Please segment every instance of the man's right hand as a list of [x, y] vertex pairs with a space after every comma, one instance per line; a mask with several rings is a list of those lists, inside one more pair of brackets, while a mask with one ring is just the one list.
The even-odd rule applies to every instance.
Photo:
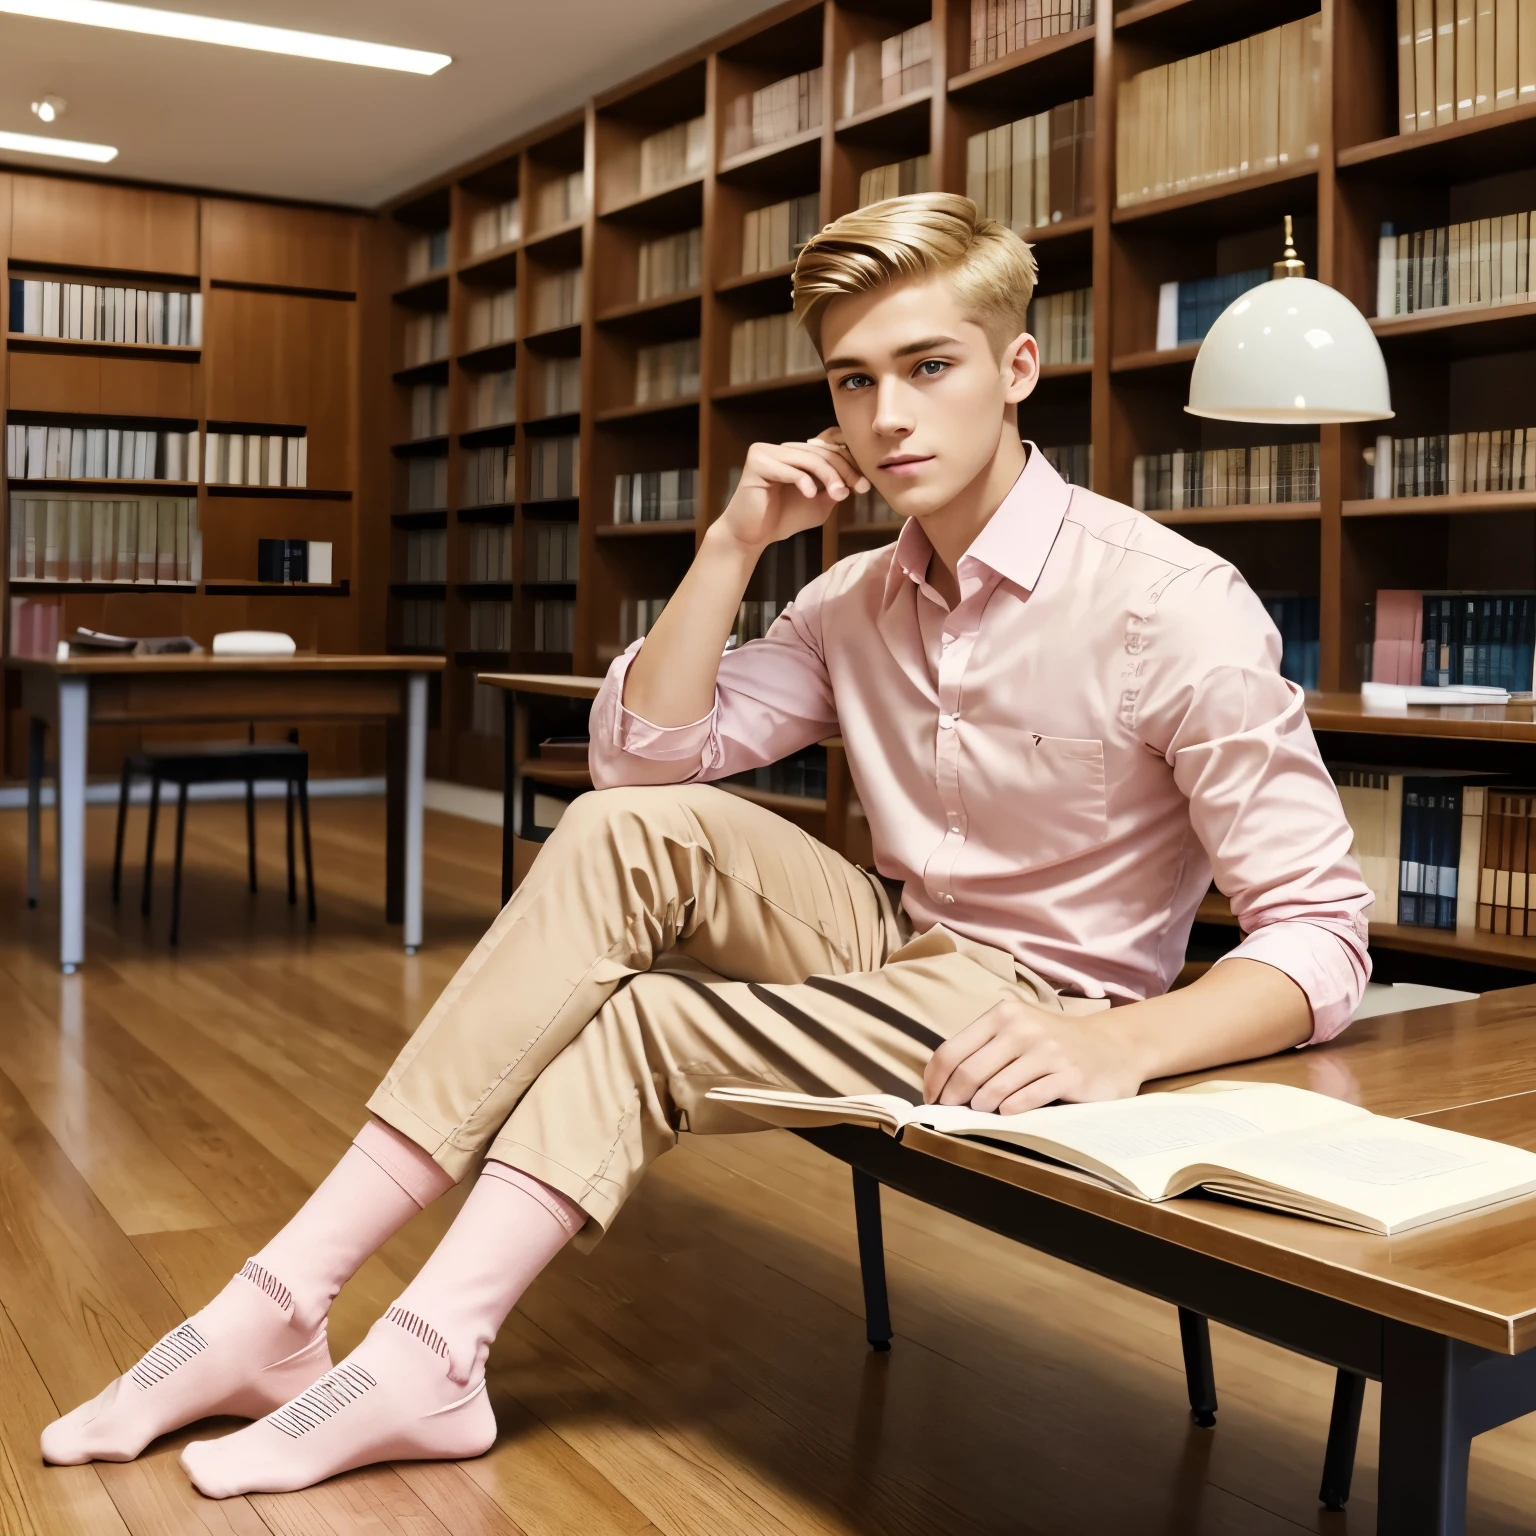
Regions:
[[778, 444], [756, 443], [749, 449], [738, 486], [718, 525], [745, 549], [756, 550], [824, 523], [838, 503], [853, 493], [869, 490], [869, 481], [862, 475], [835, 428], [811, 440]]

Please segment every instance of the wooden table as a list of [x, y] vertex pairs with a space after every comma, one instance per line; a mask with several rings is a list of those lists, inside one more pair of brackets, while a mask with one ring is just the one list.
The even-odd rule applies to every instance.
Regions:
[[[800, 1133], [854, 1167], [856, 1185], [871, 1178], [1047, 1253], [1341, 1369], [1341, 1390], [1368, 1377], [1382, 1382], [1378, 1531], [1396, 1536], [1462, 1534], [1471, 1437], [1536, 1409], [1536, 1196], [1386, 1239], [1212, 1199], [1184, 1198], [1156, 1205], [1123, 1195], [1084, 1175], [999, 1148], [912, 1128], [898, 1142], [878, 1131], [841, 1127]], [[1337, 1096], [1381, 1113], [1412, 1118], [1536, 1150], [1536, 985], [1486, 994], [1480, 1000], [1364, 1020], [1333, 1043], [1199, 1076], [1290, 1083]], [[865, 1221], [866, 1296], [884, 1306], [876, 1203], [873, 1245]]]
[[303, 655], [279, 658], [221, 657], [200, 653], [185, 655], [6, 659], [7, 668], [20, 674], [23, 706], [31, 717], [29, 765], [28, 897], [38, 900], [42, 742], [47, 723], [56, 730], [61, 969], [69, 975], [85, 960], [85, 792], [89, 725], [190, 724], [265, 721], [385, 722], [390, 725], [387, 918], [403, 924], [406, 953], [415, 953], [422, 941], [422, 828], [429, 674], [443, 669], [441, 656]]

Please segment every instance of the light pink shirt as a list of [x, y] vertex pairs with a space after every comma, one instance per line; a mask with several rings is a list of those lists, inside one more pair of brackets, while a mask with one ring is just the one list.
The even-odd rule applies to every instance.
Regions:
[[1351, 830], [1318, 752], [1299, 688], [1279, 676], [1280, 638], [1260, 603], [1233, 566], [1135, 510], [1065, 483], [1032, 445], [1025, 471], [958, 565], [961, 601], [952, 611], [925, 580], [932, 549], [918, 522], [908, 520], [895, 544], [844, 559], [808, 585], [761, 639], [724, 655], [710, 715], [686, 727], [660, 728], [623, 707], [623, 682], [636, 647], [615, 661], [592, 708], [590, 762], [596, 786], [712, 780], [766, 764], [840, 730], [881, 873], [904, 882], [903, 905], [918, 932], [935, 923], [1011, 953], [1061, 990], [1120, 1003], [1164, 993], [1180, 970], [1196, 909], [1214, 874], [1246, 935], [1232, 954], [1272, 965], [1295, 979], [1312, 1003], [1315, 1042], [1347, 1025], [1370, 973], [1365, 912], [1372, 898], [1350, 853]]

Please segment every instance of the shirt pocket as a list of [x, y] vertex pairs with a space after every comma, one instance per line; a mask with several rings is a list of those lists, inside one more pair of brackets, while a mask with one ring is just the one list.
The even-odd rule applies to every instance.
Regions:
[[966, 861], [974, 874], [994, 877], [1056, 865], [1102, 844], [1108, 836], [1106, 770], [1103, 743], [1097, 739], [1053, 737], [1014, 726], [988, 728], [971, 754], [974, 782], [960, 782], [970, 819]]

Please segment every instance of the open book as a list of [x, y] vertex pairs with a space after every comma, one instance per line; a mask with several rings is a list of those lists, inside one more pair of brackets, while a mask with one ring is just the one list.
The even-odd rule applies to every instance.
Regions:
[[1046, 1157], [1093, 1175], [1122, 1192], [1156, 1202], [1198, 1189], [1288, 1213], [1387, 1236], [1536, 1191], [1536, 1153], [1412, 1121], [1383, 1117], [1331, 1097], [1284, 1085], [1211, 1081], [1180, 1090], [1103, 1103], [1056, 1105], [1007, 1117], [956, 1106], [913, 1105], [888, 1094], [826, 1099], [775, 1089], [717, 1088], [708, 1095], [770, 1125], [804, 1127], [851, 1123], [875, 1126], [897, 1137], [909, 1123]]

